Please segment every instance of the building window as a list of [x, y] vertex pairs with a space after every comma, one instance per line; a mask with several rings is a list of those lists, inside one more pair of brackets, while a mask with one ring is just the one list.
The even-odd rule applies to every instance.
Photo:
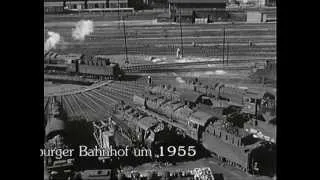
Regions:
[[250, 101], [250, 103], [255, 103], [257, 101], [253, 98], [251, 98]]
[[110, 3], [110, 8], [117, 8], [117, 3]]
[[120, 3], [120, 8], [126, 8], [127, 6], [127, 4], [125, 3]]

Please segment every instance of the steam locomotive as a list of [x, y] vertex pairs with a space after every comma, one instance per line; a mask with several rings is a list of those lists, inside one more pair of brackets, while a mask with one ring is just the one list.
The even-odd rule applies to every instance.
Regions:
[[44, 72], [51, 74], [58, 74], [77, 75], [89, 78], [100, 79], [102, 80], [107, 79], [117, 79], [122, 78], [123, 74], [118, 64], [116, 63], [110, 62], [110, 59], [103, 56], [93, 56], [81, 54], [77, 54], [59, 55], [53, 52], [49, 51], [44, 54]]
[[122, 134], [131, 140], [135, 145], [140, 146], [144, 146], [152, 150], [156, 150], [158, 146], [168, 143], [173, 139], [173, 135], [165, 124], [160, 120], [150, 115], [143, 111], [126, 104], [122, 103], [116, 105], [114, 111], [114, 119], [118, 120], [114, 122], [117, 124], [118, 131], [122, 132]]
[[161, 95], [156, 95], [151, 93], [142, 95], [134, 95], [133, 102], [142, 108], [147, 112], [151, 114], [158, 114], [167, 118], [166, 124], [169, 124], [175, 128], [178, 133], [182, 133], [200, 143], [208, 150], [225, 162], [246, 172], [254, 174], [266, 174], [272, 176], [275, 172], [275, 166], [274, 161], [275, 157], [275, 144], [256, 138], [251, 134], [233, 124], [226, 119], [224, 115], [218, 113], [215, 115], [203, 111], [193, 106], [189, 102], [176, 99], [171, 99]]

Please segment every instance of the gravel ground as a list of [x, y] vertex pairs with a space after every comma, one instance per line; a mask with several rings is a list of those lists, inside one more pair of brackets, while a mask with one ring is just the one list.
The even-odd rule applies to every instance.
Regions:
[[129, 171], [133, 170], [144, 171], [153, 170], [160, 171], [173, 170], [173, 171], [181, 169], [185, 170], [187, 169], [191, 169], [205, 167], [210, 167], [214, 174], [215, 173], [222, 173], [224, 177], [224, 180], [272, 180], [272, 178], [270, 177], [260, 176], [262, 177], [256, 177], [245, 173], [237, 169], [230, 167], [223, 166], [214, 158], [205, 158], [194, 161], [177, 163], [175, 166], [171, 165], [166, 167], [165, 166], [161, 166], [160, 167], [158, 163], [148, 163], [135, 167], [136, 168], [131, 167], [127, 167], [126, 166], [125, 171]]

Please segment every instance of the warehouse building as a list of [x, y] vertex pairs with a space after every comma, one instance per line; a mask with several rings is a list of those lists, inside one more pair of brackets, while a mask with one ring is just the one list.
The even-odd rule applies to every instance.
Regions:
[[86, 0], [88, 1], [80, 0], [44, 0], [44, 12], [47, 13], [60, 13], [65, 12], [69, 10], [74, 10], [93, 9], [102, 9], [123, 8], [128, 8], [128, 0]]
[[194, 9], [203, 9], [210, 8], [225, 9], [227, 1], [225, 0], [188, 0], [169, 0], [169, 4], [171, 7], [187, 9], [189, 8]]
[[226, 17], [226, 8], [227, 0], [174, 0], [169, 0], [169, 16], [176, 21], [177, 21], [181, 18], [182, 21], [190, 21], [194, 22], [196, 17], [197, 18], [209, 18], [212, 20], [220, 18], [224, 18], [225, 15]]
[[260, 7], [265, 7], [267, 6], [272, 7], [276, 6], [276, 0], [229, 0], [229, 3], [234, 4], [245, 4], [254, 5]]
[[265, 6], [274, 7], [276, 6], [276, 0], [265, 0], [266, 2], [265, 1]]
[[64, 4], [63, 0], [44, 0], [44, 13], [60, 13], [64, 12]]
[[148, 6], [146, 7], [155, 8], [168, 8], [168, 0], [143, 0], [144, 5]]

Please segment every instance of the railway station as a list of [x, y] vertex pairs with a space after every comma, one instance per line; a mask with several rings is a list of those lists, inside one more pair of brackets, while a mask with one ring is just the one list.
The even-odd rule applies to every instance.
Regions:
[[277, 75], [276, 6], [272, 0], [261, 1], [191, 0], [141, 1], [122, 0], [94, 1], [44, 0], [44, 54], [43, 58], [44, 86], [44, 109], [45, 139], [43, 152], [50, 152], [55, 149], [66, 150], [84, 148], [97, 152], [125, 150], [124, 156], [104, 156], [98, 153], [80, 156], [76, 149], [70, 156], [60, 157], [53, 155], [43, 157], [45, 166], [44, 170], [51, 179], [200, 179], [220, 180], [225, 179], [258, 180], [262, 179], [271, 180], [276, 179], [277, 125]]

